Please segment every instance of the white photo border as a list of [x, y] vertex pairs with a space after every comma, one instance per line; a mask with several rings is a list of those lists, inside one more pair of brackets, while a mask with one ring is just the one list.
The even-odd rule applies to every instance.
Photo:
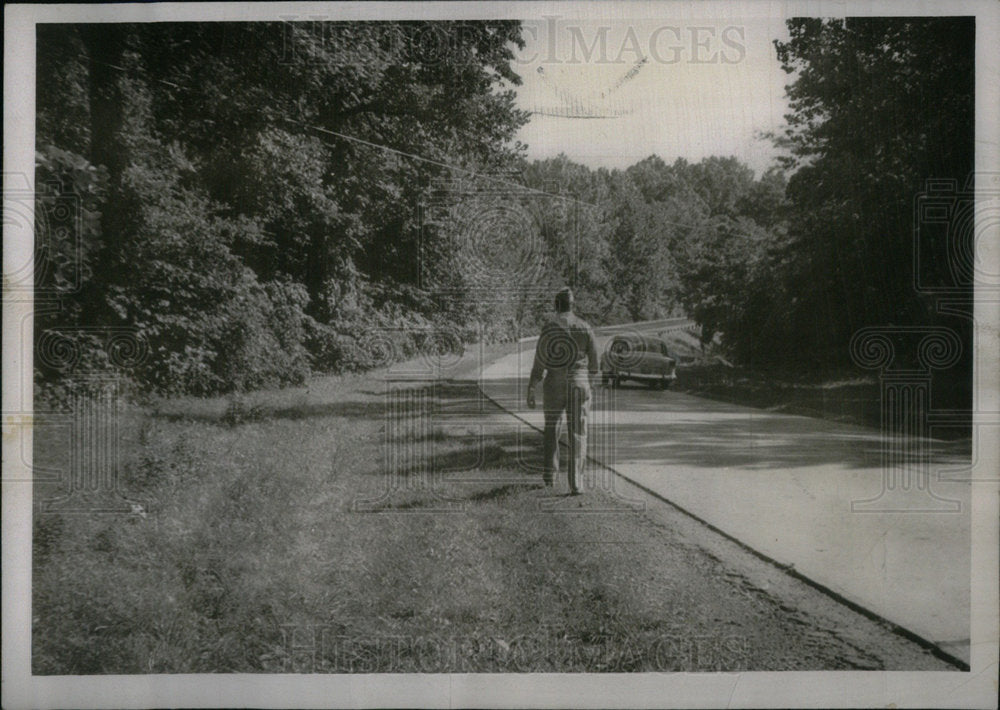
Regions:
[[[994, 482], [975, 482], [972, 499], [971, 672], [799, 672], [583, 674], [449, 674], [31, 676], [30, 662], [31, 538], [31, 478], [19, 456], [3, 455], [2, 703], [6, 708], [215, 707], [681, 707], [907, 707], [997, 707], [998, 641], [998, 524], [1000, 509], [995, 473], [1000, 463], [997, 440], [979, 440], [978, 466]], [[276, 20], [289, 15], [319, 15], [346, 20], [383, 19], [529, 19], [555, 13], [568, 18], [628, 18], [664, 16], [721, 21], [750, 17], [975, 15], [976, 19], [976, 171], [1000, 170], [1000, 124], [998, 120], [1000, 61], [1000, 4], [988, 0], [955, 2], [944, 5], [913, 1], [832, 2], [575, 2], [151, 3], [92, 5], [6, 5], [4, 27], [4, 174], [34, 174], [34, 106], [35, 24], [51, 22], [245, 21]], [[22, 320], [31, 313], [32, 302], [3, 300], [3, 411], [31, 411], [31, 336], [22, 342]], [[991, 337], [980, 338], [975, 356], [976, 411], [1000, 411], [1000, 353], [995, 328], [1000, 322], [1000, 303], [982, 298], [977, 289], [976, 321], [990, 325]], [[31, 259], [33, 233], [4, 224], [4, 269]], [[4, 422], [5, 427], [31, 426], [27, 422]]]

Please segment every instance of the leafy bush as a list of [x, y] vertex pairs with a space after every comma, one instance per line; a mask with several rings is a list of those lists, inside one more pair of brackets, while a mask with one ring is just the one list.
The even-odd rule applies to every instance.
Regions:
[[137, 207], [122, 249], [121, 260], [133, 264], [129, 278], [116, 283], [109, 291], [109, 302], [122, 321], [134, 324], [150, 344], [150, 358], [143, 364], [142, 379], [163, 392], [205, 394], [304, 381], [309, 369], [302, 343], [307, 295], [304, 287], [284, 278], [263, 285], [232, 249], [237, 240], [261, 229], [254, 220], [227, 217], [201, 190], [183, 186], [186, 160], [176, 147], [155, 153], [149, 165], [134, 164], [124, 171], [123, 198]]

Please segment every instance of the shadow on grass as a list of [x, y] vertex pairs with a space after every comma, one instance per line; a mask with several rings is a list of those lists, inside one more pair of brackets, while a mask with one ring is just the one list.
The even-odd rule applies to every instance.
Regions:
[[514, 471], [521, 475], [541, 475], [541, 436], [532, 430], [518, 431], [509, 432], [473, 432], [463, 436], [452, 436], [439, 432], [423, 435], [408, 436], [404, 434], [384, 444], [384, 459], [389, 465], [389, 470], [381, 470], [380, 474], [394, 475], [404, 479], [421, 476], [447, 477], [458, 482], [464, 482], [486, 470], [499, 470]]
[[485, 490], [475, 492], [467, 497], [467, 500], [476, 503], [496, 502], [527, 491], [539, 489], [539, 485], [532, 485], [522, 483], [518, 484], [504, 484]]
[[[374, 397], [373, 399], [349, 400], [339, 400], [327, 402], [311, 402], [281, 407], [273, 407], [263, 403], [252, 404], [255, 421], [264, 421], [276, 419], [299, 420], [330, 417], [375, 419], [383, 418], [390, 412], [393, 416], [421, 414], [432, 414], [448, 407], [463, 409], [470, 413], [478, 412], [485, 401], [474, 382], [441, 382], [389, 388], [381, 392], [358, 391], [358, 395]], [[152, 417], [173, 422], [200, 422], [214, 424], [227, 424], [226, 416], [229, 409], [223, 404], [184, 411], [153, 411]]]
[[455, 512], [467, 512], [470, 505], [505, 504], [523, 494], [541, 490], [542, 485], [540, 477], [536, 482], [522, 480], [516, 483], [508, 483], [490, 484], [484, 481], [459, 485], [452, 483], [419, 490], [404, 490], [388, 493], [378, 500], [371, 501], [360, 509], [364, 512], [398, 512], [426, 510], [436, 512], [449, 509]]

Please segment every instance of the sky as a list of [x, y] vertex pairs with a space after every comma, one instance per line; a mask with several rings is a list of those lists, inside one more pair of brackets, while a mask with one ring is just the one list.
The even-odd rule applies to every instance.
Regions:
[[530, 123], [522, 128], [517, 138], [528, 145], [529, 159], [553, 157], [561, 153], [591, 167], [624, 168], [655, 153], [669, 163], [679, 156], [693, 162], [712, 155], [736, 156], [759, 174], [772, 164], [776, 153], [770, 142], [759, 137], [760, 132], [780, 130], [788, 109], [784, 93], [789, 76], [780, 68], [772, 39], [788, 39], [783, 21], [769, 18], [727, 19], [723, 21], [611, 18], [584, 20], [553, 17], [525, 22], [526, 47], [520, 51], [514, 64], [524, 83], [518, 89], [518, 106], [532, 113]]

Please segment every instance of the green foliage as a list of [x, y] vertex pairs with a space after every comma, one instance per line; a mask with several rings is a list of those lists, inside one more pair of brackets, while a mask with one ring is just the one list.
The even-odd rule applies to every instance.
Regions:
[[36, 55], [36, 131], [38, 148], [51, 150], [52, 144], [81, 156], [86, 154], [90, 143], [90, 109], [88, 60], [82, 40], [78, 33], [70, 33], [54, 24], [39, 24], [36, 29], [39, 50]]
[[[787, 89], [791, 107], [786, 131], [775, 139], [789, 154], [757, 181], [736, 161], [712, 158], [692, 166], [680, 161], [669, 167], [652, 158], [629, 169], [648, 202], [684, 193], [685, 185], [696, 194], [700, 209], [680, 219], [692, 225], [672, 247], [679, 279], [678, 297], [688, 313], [702, 325], [705, 340], [717, 335], [734, 358], [749, 363], [814, 367], [818, 362], [847, 363], [850, 335], [866, 325], [944, 324], [968, 335], [969, 324], [946, 319], [936, 312], [935, 300], [914, 290], [914, 201], [930, 178], [949, 178], [963, 186], [973, 167], [973, 22], [962, 18], [855, 18], [844, 20], [800, 19], [788, 21], [790, 41], [777, 43], [778, 58], [792, 79]], [[946, 270], [944, 258], [928, 269]]]
[[639, 320], [660, 315], [657, 308], [665, 294], [664, 288], [670, 284], [665, 279], [670, 257], [664, 227], [668, 226], [662, 216], [665, 211], [661, 203], [645, 203], [638, 189], [626, 174], [615, 171], [609, 175], [613, 226], [610, 236], [608, 269], [613, 300], [624, 312], [629, 320]]
[[36, 190], [34, 204], [36, 246], [34, 277], [36, 291], [41, 294], [71, 298], [64, 321], [79, 323], [83, 307], [92, 293], [83, 293], [93, 280], [103, 244], [100, 227], [101, 211], [107, 191], [108, 175], [105, 169], [95, 166], [79, 154], [46, 143], [36, 153]]
[[784, 176], [779, 170], [770, 170], [756, 181], [751, 170], [734, 158], [711, 157], [693, 165], [680, 158], [670, 166], [654, 155], [629, 168], [625, 173], [632, 180], [616, 190], [620, 200], [618, 225], [611, 254], [617, 286], [629, 320], [670, 315], [681, 309], [700, 325], [705, 343], [718, 336], [734, 358], [749, 359], [774, 346], [765, 333], [776, 324], [772, 304], [782, 296], [774, 284], [775, 253], [784, 239]]
[[[100, 224], [108, 187], [107, 170], [92, 164], [81, 155], [46, 143], [36, 151], [36, 190], [33, 201], [35, 229], [34, 284], [39, 305], [36, 311], [34, 330], [36, 353], [34, 364], [36, 381], [43, 385], [52, 404], [60, 407], [70, 400], [78, 384], [62, 381], [66, 375], [78, 371], [110, 372], [118, 370], [105, 347], [105, 339], [91, 329], [104, 298], [97, 283], [105, 246]], [[61, 305], [58, 309], [52, 305], [56, 298]]]
[[746, 361], [763, 354], [772, 354], [776, 344], [769, 339], [775, 326], [773, 306], [785, 296], [774, 282], [774, 263], [771, 252], [775, 245], [775, 235], [746, 217], [715, 216], [704, 223], [697, 238], [690, 241], [677, 252], [681, 277], [681, 297], [689, 313], [702, 326], [702, 342], [708, 342], [718, 333], [734, 358]]
[[777, 44], [779, 60], [794, 79], [787, 89], [792, 111], [781, 143], [790, 151], [784, 166], [797, 170], [789, 181], [790, 233], [795, 241], [780, 275], [789, 291], [801, 295], [796, 303], [788, 304], [788, 321], [793, 324], [798, 348], [819, 352], [842, 349], [853, 331], [865, 325], [942, 323], [932, 300], [913, 289], [914, 201], [929, 179], [954, 179], [961, 187], [973, 169], [974, 21], [970, 18], [852, 18], [844, 20], [801, 19], [788, 21], [790, 41]]
[[[597, 324], [689, 313], [738, 360], [778, 362], [788, 357], [827, 358], [862, 324], [934, 322], [933, 302], [911, 291], [912, 200], [927, 177], [965, 178], [972, 156], [971, 22], [946, 19], [791, 20], [789, 41], [778, 45], [779, 60], [794, 78], [788, 89], [792, 110], [781, 143], [789, 150], [784, 166], [757, 177], [734, 157], [709, 157], [695, 164], [652, 156], [623, 171], [593, 170], [562, 157], [528, 164], [514, 136], [528, 118], [515, 104], [514, 48], [524, 45], [517, 22], [257, 23], [50, 25], [39, 28], [37, 176], [40, 221], [38, 285], [59, 297], [59, 311], [40, 315], [36, 332], [58, 331], [77, 344], [84, 370], [113, 369], [92, 326], [128, 327], [147, 343], [150, 356], [130, 373], [142, 388], [203, 394], [302, 381], [310, 372], [338, 372], [383, 365], [386, 355], [369, 347], [373, 336], [392, 333], [391, 357], [407, 357], [427, 346], [427, 332], [442, 328], [465, 339], [504, 340], [536, 330], [556, 288], [572, 285], [580, 314]], [[52, 381], [67, 373], [54, 367], [41, 373]], [[57, 207], [75, 200], [72, 216]]]
[[[150, 356], [132, 373], [140, 384], [164, 392], [210, 393], [301, 381], [311, 370], [338, 371], [372, 365], [363, 343], [374, 328], [416, 333], [405, 337], [398, 354], [412, 353], [435, 311], [417, 292], [422, 199], [448, 163], [483, 170], [509, 164], [521, 154], [512, 137], [527, 117], [514, 108], [513, 48], [522, 44], [518, 22], [446, 23], [172, 23], [46, 26], [38, 31], [38, 181], [70, 180], [73, 193], [89, 200], [82, 227], [68, 233], [83, 245], [84, 288], [62, 292], [61, 310], [38, 328], [87, 324], [130, 328], [148, 344]], [[53, 255], [66, 251], [67, 243], [39, 244]], [[434, 162], [413, 160], [393, 151], [411, 152]], [[66, 280], [57, 269], [44, 278]]]

